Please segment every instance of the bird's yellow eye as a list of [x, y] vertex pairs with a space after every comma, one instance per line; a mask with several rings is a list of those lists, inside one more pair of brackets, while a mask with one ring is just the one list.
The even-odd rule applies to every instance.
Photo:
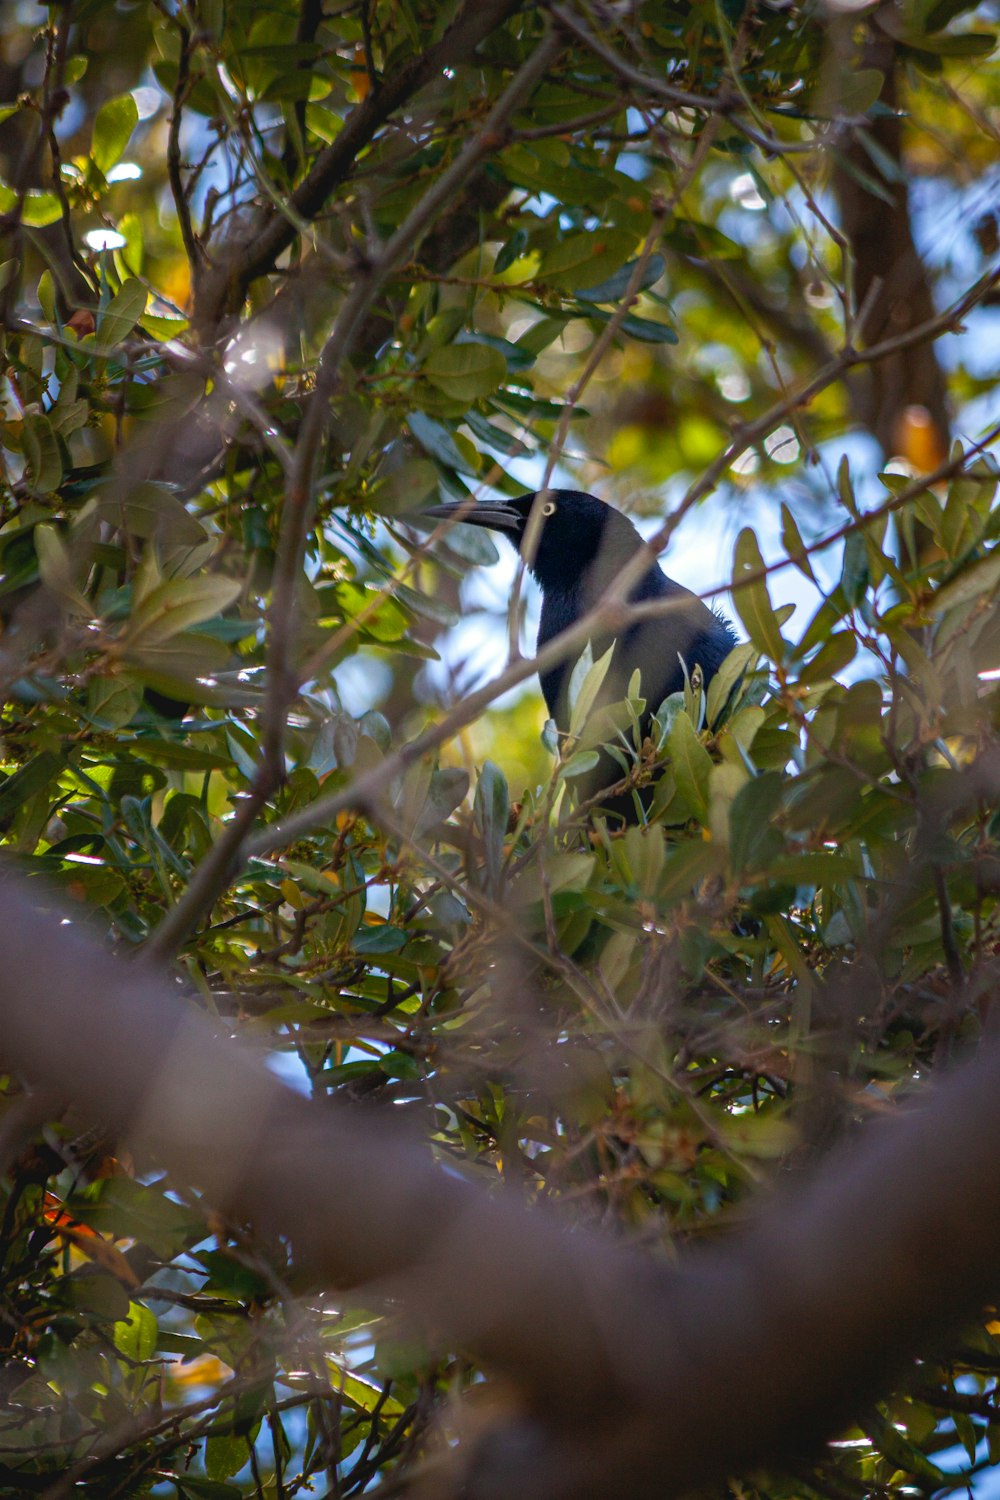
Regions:
[[556, 506], [555, 502], [550, 500], [544, 503], [542, 507], [542, 512], [543, 517], [550, 517], [556, 512]]

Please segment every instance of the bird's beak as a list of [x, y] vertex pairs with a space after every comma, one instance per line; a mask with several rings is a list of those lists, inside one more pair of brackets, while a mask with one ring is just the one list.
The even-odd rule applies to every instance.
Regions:
[[428, 517], [440, 520], [449, 520], [519, 534], [523, 527], [523, 518], [518, 511], [502, 502], [482, 502], [458, 501], [430, 507], [422, 513]]

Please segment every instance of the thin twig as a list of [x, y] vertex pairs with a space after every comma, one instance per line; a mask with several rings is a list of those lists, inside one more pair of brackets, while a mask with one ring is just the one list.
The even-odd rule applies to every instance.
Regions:
[[[319, 154], [306, 176], [287, 200], [287, 208], [297, 221], [315, 218], [334, 188], [352, 173], [359, 155], [391, 116], [447, 67], [466, 61], [478, 45], [522, 6], [523, 0], [469, 0], [438, 42], [383, 81], [349, 114], [335, 140]], [[203, 277], [196, 300], [195, 325], [213, 332], [228, 309], [241, 303], [249, 283], [272, 268], [278, 256], [294, 241], [296, 231], [290, 217], [278, 212], [272, 203], [265, 215], [230, 244], [219, 248], [213, 269]]]
[[378, 294], [397, 270], [417, 249], [425, 233], [484, 159], [503, 147], [508, 118], [543, 77], [565, 42], [554, 28], [548, 32], [502, 94], [480, 130], [430, 188], [385, 245], [380, 256], [365, 269], [346, 298], [320, 359], [317, 377], [289, 469], [273, 582], [261, 761], [248, 800], [196, 871], [182, 897], [163, 919], [146, 948], [152, 956], [162, 959], [175, 950], [225, 887], [241, 856], [241, 849], [258, 812], [279, 783], [283, 770], [286, 710], [300, 687], [293, 659], [297, 634], [298, 597], [305, 548], [314, 510], [314, 470], [329, 418], [329, 404], [357, 335]]
[[[351, 809], [377, 816], [379, 799], [394, 778], [415, 760], [436, 749], [479, 716], [497, 698], [536, 672], [541, 673], [567, 660], [596, 630], [619, 630], [623, 625], [668, 614], [679, 606], [675, 599], [623, 605], [618, 599], [620, 580], [633, 568], [634, 558], [619, 575], [619, 581], [591, 611], [541, 648], [533, 658], [522, 658], [510, 664], [502, 673], [455, 705], [438, 724], [427, 727], [415, 740], [403, 746], [348, 788], [318, 799], [247, 840], [247, 854], [261, 855], [286, 845], [333, 820], [339, 812]], [[970, 456], [981, 451], [1000, 436], [1000, 422], [961, 458], [952, 460], [914, 482], [875, 511], [850, 522], [808, 548], [813, 553], [869, 525], [883, 515], [896, 510], [930, 486], [959, 473]], [[707, 600], [729, 589], [743, 589], [795, 563], [785, 557], [730, 585], [721, 585], [703, 592], [701, 597]]]
[[182, 21], [178, 21], [179, 46], [178, 73], [173, 95], [166, 156], [167, 172], [183, 244], [193, 280], [197, 278], [203, 255], [193, 230], [188, 195], [184, 185], [181, 169], [180, 134], [184, 106], [190, 86], [191, 35], [189, 29]]

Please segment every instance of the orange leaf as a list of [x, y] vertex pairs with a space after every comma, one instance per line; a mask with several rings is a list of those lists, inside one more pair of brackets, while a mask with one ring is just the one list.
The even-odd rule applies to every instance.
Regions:
[[51, 1193], [46, 1193], [43, 1216], [57, 1234], [76, 1248], [83, 1255], [131, 1289], [140, 1285], [140, 1280], [124, 1255], [119, 1249], [88, 1226], [77, 1221]]

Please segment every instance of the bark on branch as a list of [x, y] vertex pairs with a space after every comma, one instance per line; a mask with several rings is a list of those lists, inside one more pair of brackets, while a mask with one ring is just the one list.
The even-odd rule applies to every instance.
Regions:
[[[880, 99], [884, 111], [857, 129], [833, 177], [842, 227], [854, 257], [855, 305], [865, 313], [860, 333], [864, 345], [874, 345], [926, 322], [936, 313], [929, 275], [915, 243], [910, 214], [910, 196], [904, 159], [895, 41], [879, 20], [882, 13], [890, 25], [896, 7], [890, 3], [864, 23], [864, 39], [859, 67], [881, 71], [884, 78]], [[905, 419], [908, 409], [922, 409], [932, 422], [939, 456], [948, 452], [950, 425], [946, 382], [932, 341], [891, 355], [871, 365], [864, 402], [864, 420], [887, 456], [904, 450], [906, 443]], [[873, 144], [874, 152], [865, 149], [862, 130]], [[865, 183], [874, 182], [879, 192], [870, 191]]]

